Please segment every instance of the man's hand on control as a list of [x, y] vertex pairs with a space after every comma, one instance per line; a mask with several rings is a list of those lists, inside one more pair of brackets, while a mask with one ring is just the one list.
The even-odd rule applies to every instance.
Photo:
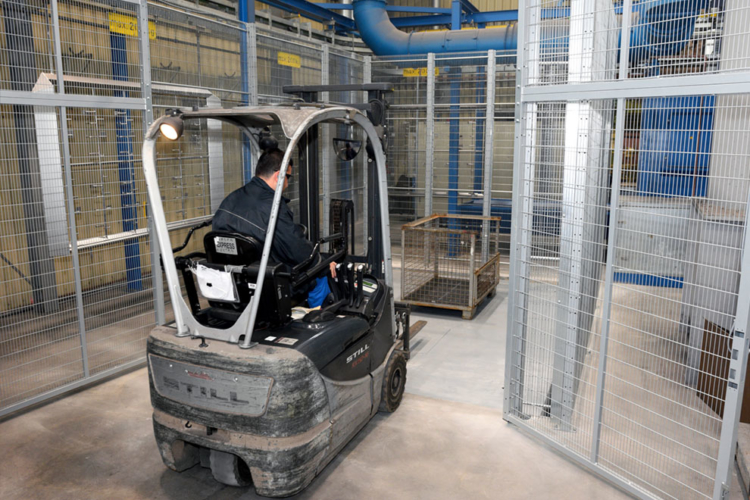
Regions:
[[331, 262], [330, 265], [329, 265], [332, 278], [336, 279], [336, 269], [337, 263], [335, 262]]

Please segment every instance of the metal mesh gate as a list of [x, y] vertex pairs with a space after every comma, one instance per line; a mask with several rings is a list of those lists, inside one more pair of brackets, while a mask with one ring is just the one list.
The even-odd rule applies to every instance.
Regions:
[[749, 206], [750, 75], [747, 62], [749, 8], [745, 2], [695, 3], [664, 0], [624, 4], [621, 12], [605, 0], [572, 0], [568, 8], [536, 0], [521, 10], [520, 106], [517, 111], [515, 181], [505, 404], [505, 418], [529, 430], [580, 463], [642, 498], [724, 498], [729, 489], [748, 356], [747, 330], [750, 305], [746, 221]]
[[[81, 2], [65, 0], [11, 0], [0, 4], [0, 176], [4, 181], [0, 187], [0, 361], [0, 416], [143, 362], [147, 335], [155, 323], [170, 320], [171, 312], [151, 239], [140, 157], [144, 127], [168, 109], [178, 107], [216, 107], [291, 101], [281, 90], [282, 85], [366, 81], [365, 58], [342, 50], [331, 51], [322, 43], [245, 24], [185, 12], [177, 8], [129, 0]], [[181, 243], [189, 230], [212, 215], [223, 198], [252, 175], [252, 157], [235, 127], [207, 120], [188, 123], [181, 141], [157, 145], [158, 176], [173, 245]], [[348, 172], [349, 180], [336, 186], [336, 196], [354, 199], [360, 225], [364, 219], [364, 160], [348, 164], [333, 164], [337, 180]], [[195, 234], [187, 251], [199, 248], [205, 229]], [[361, 95], [335, 97], [336, 101], [361, 101]]]

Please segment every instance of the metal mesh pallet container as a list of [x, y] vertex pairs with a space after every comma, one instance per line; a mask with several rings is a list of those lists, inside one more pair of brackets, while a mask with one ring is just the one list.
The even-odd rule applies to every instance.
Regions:
[[403, 255], [402, 260], [402, 301], [413, 305], [461, 310], [465, 319], [472, 319], [477, 306], [487, 296], [494, 297], [499, 278], [500, 217], [434, 214], [402, 226]]

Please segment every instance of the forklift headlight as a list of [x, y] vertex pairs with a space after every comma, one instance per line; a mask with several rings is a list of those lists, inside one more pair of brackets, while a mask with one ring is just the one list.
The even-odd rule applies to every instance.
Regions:
[[165, 119], [160, 125], [160, 131], [163, 136], [169, 140], [174, 141], [180, 138], [183, 132], [183, 120], [179, 117], [174, 116]]

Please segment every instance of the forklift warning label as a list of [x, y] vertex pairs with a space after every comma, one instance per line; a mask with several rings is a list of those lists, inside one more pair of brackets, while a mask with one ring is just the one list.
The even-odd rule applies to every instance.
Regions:
[[301, 60], [300, 56], [292, 54], [281, 52], [277, 52], [277, 61], [279, 65], [291, 67], [296, 68], [301, 68]]
[[293, 345], [297, 343], [299, 339], [287, 338], [281, 337], [283, 338], [279, 338], [276, 342], [284, 345]]
[[214, 237], [215, 248], [218, 253], [230, 255], [238, 255], [236, 240], [232, 238], [222, 237]]

